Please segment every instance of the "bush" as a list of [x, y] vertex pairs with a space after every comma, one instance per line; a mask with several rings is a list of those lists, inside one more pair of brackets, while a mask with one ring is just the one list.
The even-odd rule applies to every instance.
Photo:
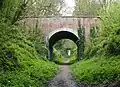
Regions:
[[102, 43], [101, 52], [102, 50], [105, 54], [106, 55], [112, 56], [117, 55], [115, 56], [120, 55], [120, 34], [116, 32], [119, 32], [120, 28], [120, 24], [119, 20], [120, 16], [120, 10], [119, 12], [120, 7], [120, 3], [119, 2], [117, 3], [112, 4], [110, 8], [103, 10], [101, 10], [100, 15], [100, 20], [101, 18], [100, 24], [101, 22], [100, 26], [100, 30], [99, 32], [100, 34], [98, 43], [99, 41], [101, 45]]
[[91, 39], [90, 38], [91, 42], [89, 44], [88, 43], [86, 47], [85, 54], [86, 58], [89, 58], [95, 56], [100, 56], [101, 54], [105, 56], [116, 56], [120, 55], [120, 32], [119, 34], [120, 30], [120, 21], [119, 23], [120, 19], [119, 21], [120, 15], [120, 3], [115, 3], [111, 5], [111, 7], [104, 9], [103, 8], [100, 12], [100, 24], [99, 29], [91, 29], [91, 35], [90, 33]]
[[[34, 44], [32, 43], [37, 53], [38, 53], [39, 56], [43, 59], [45, 59], [46, 60], [47, 57], [47, 52], [48, 52], [46, 45], [41, 29], [37, 27], [34, 28], [28, 28], [28, 27], [26, 28], [25, 26], [20, 26], [21, 27], [21, 30], [25, 37], [25, 38]], [[38, 26], [39, 24], [36, 22], [36, 24], [35, 25]], [[28, 29], [27, 28], [28, 28]]]
[[73, 75], [74, 75], [77, 82], [87, 84], [98, 84], [105, 83], [103, 84], [108, 83], [112, 83], [116, 81], [120, 81], [120, 56], [116, 56], [118, 57], [105, 58], [107, 57], [96, 58], [92, 58], [87, 60], [82, 60], [82, 61], [75, 64], [71, 66]]
[[69, 61], [70, 64], [72, 64], [76, 62], [77, 60], [76, 56], [72, 56]]
[[80, 82], [78, 83], [89, 84], [109, 84], [115, 82], [119, 82], [120, 80], [120, 19], [120, 3], [115, 3], [105, 9], [102, 9], [100, 12], [100, 25], [98, 30], [93, 29], [91, 30], [90, 39], [90, 43], [87, 44], [85, 50], [85, 59], [73, 65], [72, 66], [72, 72], [75, 77], [76, 81]]
[[9, 87], [7, 86], [12, 87], [43, 87], [49, 82], [47, 81], [52, 79], [52, 78], [56, 73], [58, 68], [57, 67], [54, 63], [47, 62], [42, 60], [36, 60], [38, 59], [24, 62], [24, 67], [18, 69], [13, 71], [0, 71], [0, 86], [2, 87], [6, 86], [4, 87]]
[[42, 86], [43, 87], [47, 82], [49, 80], [55, 75], [58, 69], [56, 65], [55, 64], [48, 61], [45, 61], [41, 59], [38, 53], [37, 53], [35, 48], [32, 42], [26, 39], [22, 33], [20, 32], [18, 27], [9, 25], [2, 23], [0, 25], [0, 60], [0, 86], [3, 87], [9, 86], [10, 87], [24, 87], [22, 86], [29, 87], [38, 87]]
[[61, 58], [57, 58], [53, 61], [58, 64], [63, 64], [64, 63], [66, 59], [62, 57]]

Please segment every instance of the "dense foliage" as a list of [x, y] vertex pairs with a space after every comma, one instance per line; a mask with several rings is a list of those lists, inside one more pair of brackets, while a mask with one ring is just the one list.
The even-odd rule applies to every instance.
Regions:
[[78, 58], [79, 56], [78, 60], [80, 60], [84, 58], [84, 54], [85, 44], [85, 29], [83, 28], [79, 25], [78, 34], [79, 38], [80, 38], [78, 42], [77, 41], [78, 45], [78, 50], [79, 48], [78, 52], [79, 50], [78, 55], [79, 55]]
[[110, 58], [101, 57], [100, 59], [100, 57], [96, 58], [95, 57], [91, 59], [86, 60], [82, 60], [82, 61], [77, 63], [72, 66], [72, 71], [74, 74], [76, 81], [80, 83], [87, 84], [102, 84], [100, 83], [106, 84], [106, 83], [108, 84], [120, 81], [120, 56], [114, 57], [114, 56]]
[[[58, 69], [57, 65], [51, 62], [46, 59], [47, 51], [42, 33], [38, 27], [38, 22], [36, 22], [35, 28], [31, 29], [28, 31], [26, 27], [22, 26], [17, 22], [22, 19], [23, 19], [27, 16], [28, 17], [45, 16], [62, 15], [58, 12], [60, 12], [63, 6], [63, 0], [0, 0], [0, 56], [0, 87], [44, 87], [47, 83], [56, 73]], [[75, 78], [78, 82], [85, 84], [109, 84], [115, 82], [120, 82], [120, 9], [120, 3], [116, 1], [112, 5], [113, 0], [99, 0], [99, 3], [94, 0], [76, 0], [76, 5], [74, 15], [96, 15], [98, 9], [102, 8], [99, 13], [100, 17], [100, 26], [95, 28], [95, 27], [90, 30], [91, 34], [90, 33], [90, 42], [85, 45], [84, 44], [84, 32], [79, 24], [80, 29], [78, 31], [80, 39], [78, 47], [80, 48], [78, 55], [81, 55], [80, 59], [85, 58], [79, 62], [72, 65], [72, 71]], [[69, 57], [69, 62], [73, 64], [76, 60], [77, 54], [77, 48], [71, 44], [70, 45], [68, 40], [65, 45], [58, 43], [55, 48], [54, 55], [54, 61], [60, 63], [65, 62]], [[70, 50], [72, 54], [68, 56], [68, 50]], [[84, 46], [86, 47], [84, 52]]]
[[42, 29], [37, 25], [39, 25], [38, 20], [34, 23], [35, 25], [35, 26], [31, 28], [32, 27], [27, 27], [27, 25], [22, 24], [22, 25], [18, 27], [22, 28], [20, 29], [25, 37], [25, 38], [31, 42], [32, 42], [33, 45], [35, 49], [41, 58], [46, 60], [47, 58], [47, 47], [45, 43], [45, 38], [42, 31], [41, 32]]
[[74, 16], [79, 16], [77, 17], [82, 16], [92, 16], [90, 17], [94, 16], [92, 17], [97, 16], [99, 15], [99, 10], [102, 8], [106, 9], [106, 8], [111, 6], [112, 3], [115, 3], [119, 1], [120, 0], [75, 0], [76, 5], [75, 8], [74, 12], [73, 13]]
[[9, 70], [5, 71], [1, 70], [3, 71], [0, 71], [0, 86], [3, 87], [45, 87], [43, 86], [47, 85], [48, 81], [51, 80], [57, 71], [58, 70], [56, 65], [52, 63], [41, 60], [35, 59], [33, 60], [23, 61], [23, 64], [21, 64], [21, 68], [11, 71]]
[[[98, 2], [97, 0], [75, 0], [76, 4], [74, 13], [72, 13], [76, 16], [89, 16], [90, 15], [91, 16], [96, 15], [99, 13], [97, 12], [101, 7], [101, 6]], [[101, 1], [102, 1], [103, 0], [101, 0]]]
[[53, 63], [48, 62], [50, 61], [45, 61], [41, 59], [40, 60], [40, 56], [37, 51], [36, 51], [34, 46], [33, 43], [26, 39], [25, 38], [23, 34], [18, 30], [20, 30], [19, 28], [15, 26], [11, 26], [4, 23], [1, 23], [0, 26], [0, 34], [1, 38], [0, 39], [0, 71], [1, 69], [0, 76], [1, 80], [0, 82], [0, 86], [16, 86], [14, 87], [27, 86], [38, 87], [46, 84], [49, 79], [54, 76], [57, 71], [57, 66]]
[[[44, 41], [42, 35], [40, 31], [38, 32], [26, 32], [26, 28], [15, 22], [19, 20], [20, 20], [26, 10], [26, 8], [27, 0], [3, 0], [1, 1], [0, 2], [0, 44], [0, 87], [44, 87], [47, 83], [56, 73], [58, 69], [57, 65], [56, 65], [53, 63], [46, 60], [44, 62], [43, 58], [45, 58], [46, 52]], [[38, 30], [37, 26], [34, 30]]]
[[112, 84], [115, 82], [119, 82], [120, 80], [120, 60], [120, 19], [120, 4], [119, 2], [117, 3], [113, 3], [110, 8], [109, 6], [101, 10], [100, 11], [100, 24], [99, 28], [97, 27], [91, 29], [91, 35], [90, 33], [91, 39], [90, 37], [90, 42], [86, 44], [85, 51], [85, 59], [80, 62], [77, 63], [72, 66], [72, 70], [76, 80], [84, 84]]
[[[119, 4], [113, 4], [113, 6], [112, 7], [105, 10], [101, 10], [100, 16], [101, 14], [100, 23], [100, 29], [94, 28], [91, 33], [92, 33], [91, 38], [91, 43], [89, 44], [91, 48], [87, 48], [89, 49], [87, 50], [86, 51], [87, 56], [92, 57], [90, 56], [94, 56], [94, 54], [97, 55], [102, 55], [100, 54], [107, 56], [115, 56], [120, 55], [120, 35], [119, 31], [120, 33], [119, 25], [120, 27], [119, 18], [120, 11], [118, 9], [120, 8]], [[94, 34], [93, 32], [94, 30]]]
[[77, 48], [76, 44], [72, 41], [68, 39], [61, 39], [63, 40], [59, 40], [54, 46], [54, 54], [53, 58], [54, 56], [54, 61], [59, 64], [65, 63], [67, 60], [68, 63], [72, 63], [76, 62], [77, 58]]

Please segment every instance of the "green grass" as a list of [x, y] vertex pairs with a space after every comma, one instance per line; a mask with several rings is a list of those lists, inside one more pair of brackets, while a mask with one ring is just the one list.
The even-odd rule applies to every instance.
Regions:
[[104, 84], [113, 82], [118, 81], [120, 81], [120, 56], [116, 56], [118, 57], [105, 58], [107, 57], [96, 58], [92, 58], [87, 60], [83, 60], [71, 66], [72, 72], [75, 77], [75, 79], [78, 83], [89, 84], [99, 84], [104, 83]]
[[[6, 57], [6, 60], [3, 62], [1, 59], [0, 66], [1, 64], [0, 71], [1, 69], [0, 74], [0, 87], [43, 87], [47, 84], [49, 80], [53, 78], [58, 70], [58, 69], [57, 65], [51, 62], [46, 60], [47, 61], [45, 61], [41, 59], [40, 58], [37, 54], [33, 47], [29, 46], [28, 44], [24, 43], [21, 40], [21, 44], [20, 42], [16, 43], [10, 42], [6, 49], [8, 50], [8, 51], [12, 56], [12, 58], [10, 58]], [[5, 53], [4, 50], [3, 52]]]
[[71, 64], [75, 63], [77, 61], [75, 56], [71, 56], [73, 57], [68, 58], [70, 59], [61, 57], [55, 59], [54, 62], [58, 64], [64, 64], [65, 62], [65, 61], [69, 60], [69, 62], [67, 63]]
[[[30, 46], [26, 43], [23, 43], [22, 40], [20, 44], [20, 42], [16, 43], [11, 42], [8, 44], [6, 49], [7, 49], [10, 54], [8, 55], [12, 55], [12, 58], [10, 58], [6, 57], [6, 61], [5, 59], [4, 63], [1, 59], [0, 66], [1, 64], [0, 71], [1, 69], [0, 74], [0, 87], [43, 87], [47, 84], [49, 80], [53, 78], [58, 70], [58, 69], [57, 65], [51, 62], [46, 60], [46, 61], [43, 60], [39, 57], [34, 49], [35, 48]], [[5, 52], [3, 51], [3, 53], [7, 53]]]
[[0, 87], [44, 87], [48, 82], [50, 80], [54, 77], [58, 70], [58, 66], [55, 64], [51, 62], [46, 60], [47, 61], [42, 60], [41, 55], [38, 54], [32, 42], [26, 39], [22, 33], [20, 32], [18, 27], [14, 26], [9, 26], [6, 24], [0, 24], [0, 59]]
[[[34, 60], [32, 61], [28, 61], [29, 63], [29, 65], [25, 65], [25, 67], [24, 68], [20, 68], [13, 71], [0, 71], [0, 87], [43, 87], [47, 84], [49, 80], [51, 80], [56, 73], [58, 69], [56, 65], [54, 63], [46, 62], [48, 61], [38, 60]], [[24, 64], [26, 64], [25, 62]]]
[[69, 63], [73, 64], [73, 62], [74, 64], [77, 60], [76, 56], [72, 56], [70, 59]]
[[54, 62], [58, 64], [61, 64], [65, 62], [66, 60], [66, 58], [60, 57], [59, 58], [55, 58]]

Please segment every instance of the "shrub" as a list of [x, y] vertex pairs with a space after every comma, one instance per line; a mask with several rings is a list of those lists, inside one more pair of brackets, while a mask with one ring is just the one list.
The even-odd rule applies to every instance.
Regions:
[[116, 81], [120, 81], [120, 56], [116, 56], [118, 57], [105, 58], [107, 57], [93, 58], [86, 60], [82, 60], [82, 61], [75, 64], [71, 66], [73, 75], [74, 75], [77, 82], [85, 84], [98, 84], [105, 83], [103, 84], [112, 83]]
[[48, 80], [51, 80], [56, 73], [58, 68], [57, 67], [54, 63], [47, 62], [42, 60], [39, 60], [35, 59], [37, 60], [25, 61], [24, 62], [24, 67], [18, 69], [13, 71], [0, 71], [0, 86], [2, 87], [6, 86], [4, 87], [8, 86], [7, 87], [9, 86], [10, 87], [44, 87], [48, 82]]
[[3, 87], [9, 86], [10, 87], [24, 87], [22, 86], [29, 87], [38, 87], [42, 86], [43, 87], [47, 82], [49, 80], [55, 75], [58, 69], [56, 65], [55, 64], [48, 61], [45, 61], [41, 59], [39, 55], [36, 51], [35, 46], [34, 48], [33, 42], [30, 41], [26, 39], [22, 33], [20, 32], [18, 27], [9, 25], [2, 23], [0, 25], [0, 60], [0, 86]]

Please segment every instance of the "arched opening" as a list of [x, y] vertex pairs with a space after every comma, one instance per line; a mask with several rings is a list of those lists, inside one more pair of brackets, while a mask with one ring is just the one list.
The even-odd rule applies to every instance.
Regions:
[[58, 41], [54, 44], [53, 49], [53, 60], [51, 60], [58, 64], [72, 64], [76, 62], [77, 58], [77, 46], [72, 40], [68, 39], [62, 39]]
[[[78, 53], [79, 51], [79, 46], [78, 48], [79, 44], [79, 37], [73, 32], [67, 30], [65, 31], [66, 30], [62, 31], [55, 32], [49, 37], [48, 44], [49, 44], [48, 47], [49, 47], [48, 50], [48, 58], [51, 60], [53, 60], [53, 47], [56, 42], [62, 39], [67, 39], [71, 40], [76, 44], [77, 48], [77, 54], [80, 54]], [[79, 58], [79, 55], [77, 55], [77, 58]]]

